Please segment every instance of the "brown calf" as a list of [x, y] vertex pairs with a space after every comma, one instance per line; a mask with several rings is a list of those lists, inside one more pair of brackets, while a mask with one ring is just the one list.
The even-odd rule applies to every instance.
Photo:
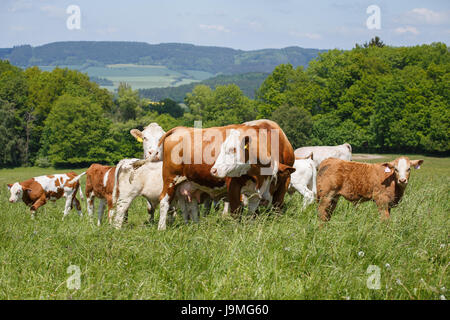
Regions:
[[94, 203], [95, 197], [99, 198], [100, 200], [98, 211], [98, 216], [97, 225], [100, 225], [103, 214], [105, 208], [105, 204], [107, 204], [108, 210], [108, 220], [110, 220], [113, 212], [114, 205], [112, 199], [112, 195], [114, 187], [115, 175], [116, 167], [105, 166], [98, 164], [92, 164], [86, 172], [87, 177], [86, 180], [86, 186], [85, 190], [87, 201], [87, 207], [89, 216], [92, 217], [94, 209]]
[[386, 219], [390, 217], [390, 212], [391, 208], [397, 205], [401, 199], [408, 183], [411, 167], [412, 166], [418, 169], [424, 160], [410, 160], [406, 157], [400, 157], [390, 162], [373, 164], [353, 162], [332, 158], [324, 160], [319, 166], [317, 178], [317, 197], [319, 204], [319, 216], [324, 221], [328, 221], [336, 206], [340, 196], [354, 203], [372, 200], [376, 203], [380, 212], [382, 219]]

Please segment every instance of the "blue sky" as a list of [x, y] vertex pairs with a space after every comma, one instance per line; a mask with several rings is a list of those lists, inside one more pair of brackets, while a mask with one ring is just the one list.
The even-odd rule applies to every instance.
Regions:
[[[405, 0], [391, 1], [382, 0], [358, 1], [318, 0], [314, 1], [286, 0], [135, 0], [118, 1], [94, 0], [0, 0], [0, 47], [8, 47], [21, 44], [41, 45], [49, 42], [78, 40], [141, 41], [150, 43], [175, 42], [231, 47], [246, 50], [292, 46], [327, 49], [332, 48], [350, 49], [357, 43], [363, 43], [378, 34], [385, 43], [395, 46], [413, 45], [438, 41], [450, 44], [450, 0], [433, 0], [427, 1]], [[69, 16], [66, 12], [67, 7], [72, 4], [81, 7], [81, 30], [67, 30], [66, 21]], [[369, 16], [365, 11], [370, 4], [380, 6], [381, 22], [381, 30], [369, 30], [366, 26], [366, 21]]]

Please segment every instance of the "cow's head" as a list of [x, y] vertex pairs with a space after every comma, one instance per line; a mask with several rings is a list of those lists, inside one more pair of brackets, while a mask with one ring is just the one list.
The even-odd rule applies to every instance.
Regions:
[[226, 176], [231, 177], [238, 177], [244, 175], [249, 170], [251, 166], [246, 159], [249, 159], [249, 151], [250, 137], [248, 136], [241, 137], [240, 131], [233, 128], [221, 146], [218, 156], [211, 170], [211, 174], [216, 177], [223, 178]]
[[131, 135], [133, 135], [138, 141], [143, 143], [144, 154], [144, 158], [153, 161], [158, 161], [162, 160], [162, 145], [158, 146], [159, 141], [161, 137], [166, 133], [157, 123], [152, 123], [145, 127], [143, 131], [137, 130], [139, 129], [134, 129], [130, 130]]
[[419, 169], [424, 160], [410, 160], [406, 157], [401, 157], [389, 162], [383, 163], [382, 166], [385, 167], [385, 173], [389, 173], [393, 172], [396, 182], [401, 185], [406, 186], [409, 180], [410, 173], [411, 171], [411, 167], [414, 167], [415, 169]]
[[13, 184], [8, 184], [8, 188], [10, 192], [10, 195], [9, 202], [14, 203], [19, 201], [22, 200], [23, 193], [24, 191], [22, 185], [21, 185], [17, 182]]

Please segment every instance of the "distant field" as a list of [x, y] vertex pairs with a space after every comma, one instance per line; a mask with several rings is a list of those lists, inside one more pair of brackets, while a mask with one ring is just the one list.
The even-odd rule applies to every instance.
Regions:
[[[426, 160], [420, 170], [413, 170], [404, 198], [397, 208], [393, 209], [390, 221], [382, 223], [374, 203], [364, 203], [356, 207], [341, 199], [330, 222], [320, 229], [316, 204], [301, 212], [302, 197], [298, 194], [286, 197], [286, 209], [281, 216], [266, 211], [254, 220], [245, 215], [241, 222], [220, 215], [220, 210], [200, 219], [199, 225], [185, 225], [180, 216], [165, 232], [157, 231], [157, 224], [145, 225], [147, 216], [143, 199], [135, 201], [129, 211], [129, 223], [121, 230], [115, 230], [106, 223], [97, 228], [86, 216], [80, 218], [74, 211], [62, 222], [63, 200], [43, 206], [34, 222], [30, 219], [28, 209], [22, 204], [9, 204], [6, 184], [38, 175], [66, 171], [61, 170], [34, 168], [0, 169], [0, 249], [0, 299], [439, 299], [448, 298], [450, 253], [450, 158], [419, 157]], [[72, 264], [81, 269], [81, 287], [77, 290], [67, 288], [66, 281], [72, 273], [67, 271]], [[375, 290], [366, 287], [373, 267], [379, 268], [380, 288]], [[396, 155], [383, 155], [383, 158], [369, 161], [376, 162], [394, 159]]]
[[[175, 86], [197, 82], [215, 76], [208, 72], [193, 70], [174, 71], [164, 66], [153, 65], [119, 64], [113, 64], [102, 67], [85, 67], [78, 65], [64, 65], [59, 67], [66, 68], [75, 69], [88, 74], [90, 76], [108, 79], [115, 84], [112, 86], [101, 86], [112, 91], [117, 88], [120, 82], [125, 82], [131, 85], [133, 89], [141, 89], [162, 87]], [[54, 66], [39, 66], [42, 70], [49, 71], [53, 70]]]

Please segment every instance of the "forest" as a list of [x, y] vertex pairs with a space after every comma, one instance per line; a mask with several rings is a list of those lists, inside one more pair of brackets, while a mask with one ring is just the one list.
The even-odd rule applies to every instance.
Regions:
[[101, 88], [86, 75], [74, 70], [56, 68], [49, 72], [34, 66], [22, 69], [5, 60], [0, 62], [0, 167], [29, 166], [84, 167], [94, 162], [114, 163], [125, 157], [141, 157], [142, 147], [128, 132], [133, 128], [139, 128], [156, 121], [166, 130], [178, 125], [193, 126], [193, 120], [202, 120], [205, 127], [226, 125], [261, 118], [271, 119], [279, 123], [295, 148], [306, 145], [331, 145], [349, 142], [355, 152], [400, 153], [416, 153], [442, 155], [450, 155], [450, 54], [448, 48], [443, 42], [411, 47], [391, 47], [377, 40], [346, 51], [336, 49], [320, 53], [316, 59], [310, 61], [307, 68], [286, 63], [277, 65], [257, 90], [253, 99], [246, 96], [237, 84], [209, 86], [200, 83], [183, 97], [187, 110], [171, 99], [159, 99], [155, 101], [140, 96], [138, 91], [123, 82], [115, 94]]

